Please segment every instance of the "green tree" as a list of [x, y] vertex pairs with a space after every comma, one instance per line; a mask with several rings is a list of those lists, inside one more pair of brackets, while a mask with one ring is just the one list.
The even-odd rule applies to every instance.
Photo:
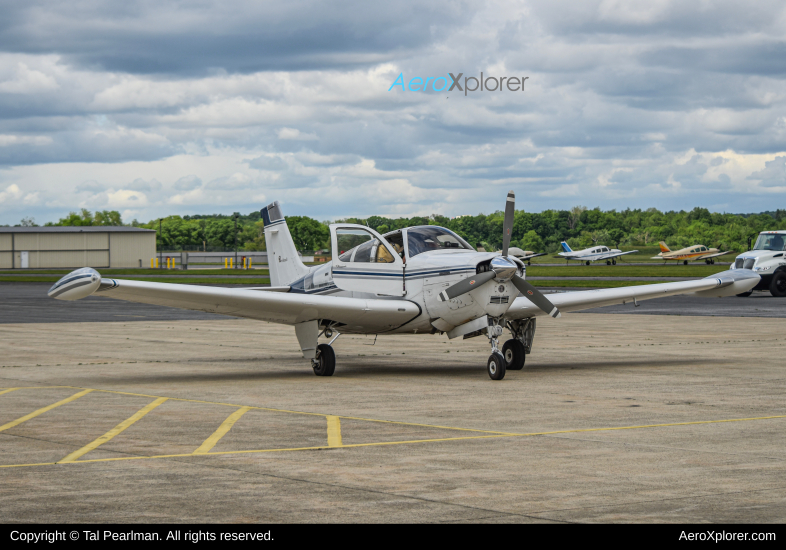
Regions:
[[519, 242], [518, 247], [526, 251], [542, 252], [545, 246], [542, 238], [533, 230], [529, 230]]
[[326, 246], [329, 239], [329, 229], [325, 225], [314, 219], [304, 216], [289, 216], [285, 218], [297, 250], [317, 250]]

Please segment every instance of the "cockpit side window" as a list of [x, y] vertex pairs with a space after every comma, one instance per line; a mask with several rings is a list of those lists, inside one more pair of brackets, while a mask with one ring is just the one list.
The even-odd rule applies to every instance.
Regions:
[[391, 253], [380, 240], [367, 231], [361, 229], [339, 228], [336, 232], [337, 245], [339, 250], [339, 260], [346, 262], [375, 263], [394, 263], [394, 259]]

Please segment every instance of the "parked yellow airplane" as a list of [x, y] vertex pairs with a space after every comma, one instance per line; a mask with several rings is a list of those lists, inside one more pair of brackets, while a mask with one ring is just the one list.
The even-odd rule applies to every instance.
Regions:
[[687, 265], [688, 261], [692, 261], [704, 259], [706, 264], [714, 264], [714, 258], [728, 254], [732, 251], [720, 251], [716, 248], [708, 248], [702, 245], [695, 245], [674, 251], [671, 251], [663, 241], [659, 242], [661, 252], [656, 256], [651, 259], [658, 259], [678, 261], [682, 261], [684, 265]]

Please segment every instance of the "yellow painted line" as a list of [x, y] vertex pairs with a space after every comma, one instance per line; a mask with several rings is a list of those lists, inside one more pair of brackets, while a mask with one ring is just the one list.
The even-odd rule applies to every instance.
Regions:
[[16, 390], [20, 388], [11, 388], [9, 389], [5, 389], [1, 391], [0, 390], [0, 395], [2, 395]]
[[125, 430], [168, 399], [162, 397], [154, 401], [138, 411], [133, 415], [87, 445], [63, 458], [59, 463], [70, 463], [75, 461], [79, 458], [107, 442]]
[[218, 443], [220, 439], [226, 435], [232, 427], [251, 407], [241, 407], [230, 415], [209, 438], [204, 441], [200, 447], [195, 450], [193, 454], [206, 454]]
[[12, 421], [0, 426], [0, 432], [1, 432], [14, 427], [26, 421], [36, 417], [48, 411], [77, 399], [93, 391], [92, 389], [86, 389], [75, 394], [68, 398], [62, 400], [50, 405], [37, 410], [16, 420]]
[[[500, 435], [522, 435], [516, 433], [464, 428], [397, 421], [365, 418], [361, 417], [338, 416], [343, 419], [393, 424], [420, 427], [493, 434]], [[311, 416], [327, 416], [323, 413], [316, 413], [264, 407], [248, 406], [249, 409]], [[245, 405], [182, 398], [168, 397], [167, 400], [224, 406], [241, 408]], [[91, 391], [114, 394], [154, 398], [161, 397], [155, 395], [99, 389], [94, 389]], [[51, 386], [47, 387], [30, 387], [35, 389], [54, 388], [65, 388], [84, 389], [79, 387], [69, 386]]]
[[340, 421], [340, 417], [327, 415], [326, 417], [327, 421], [327, 433], [328, 447], [342, 447], [342, 439]]
[[[382, 446], [467, 440], [541, 436], [570, 433], [594, 432], [678, 426], [750, 421], [786, 418], [786, 415], [772, 416], [687, 422], [615, 427], [564, 430], [515, 434], [500, 434], [431, 439], [379, 442], [352, 444], [346, 444], [341, 447], [348, 448]], [[227, 451], [209, 453], [203, 456], [233, 455], [239, 454], [285, 452], [330, 449], [324, 445], [314, 447], [306, 447]], [[193, 453], [178, 454], [118, 457], [77, 461], [71, 463], [76, 464], [129, 460], [175, 458], [195, 456]], [[0, 465], [0, 468], [9, 468], [51, 465], [56, 463], [38, 463], [36, 464], [24, 464]]]

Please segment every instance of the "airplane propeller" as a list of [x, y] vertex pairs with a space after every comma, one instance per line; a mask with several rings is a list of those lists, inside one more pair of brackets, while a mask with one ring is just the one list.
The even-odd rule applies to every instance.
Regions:
[[509, 191], [507, 198], [503, 229], [503, 244], [502, 255], [492, 259], [489, 271], [476, 274], [453, 285], [440, 293], [441, 300], [446, 301], [469, 292], [493, 279], [503, 282], [510, 280], [517, 289], [521, 292], [535, 305], [550, 316], [557, 318], [561, 316], [559, 310], [535, 287], [517, 274], [518, 266], [508, 255], [514, 219], [515, 205], [515, 198], [514, 191]]

